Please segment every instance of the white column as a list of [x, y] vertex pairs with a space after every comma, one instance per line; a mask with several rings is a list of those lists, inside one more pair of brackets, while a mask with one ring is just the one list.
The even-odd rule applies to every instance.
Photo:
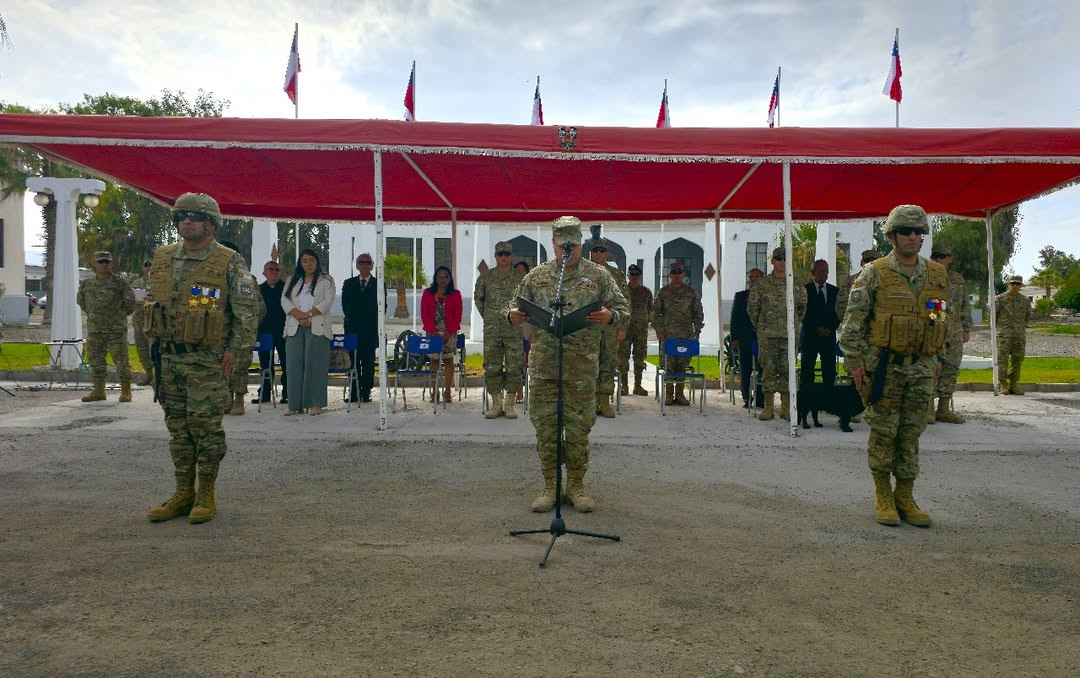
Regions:
[[836, 262], [837, 224], [831, 223], [827, 223], [823, 224], [819, 223], [817, 227], [816, 254], [815, 259], [823, 259], [828, 263], [829, 271], [827, 282], [835, 285], [837, 272]]
[[[723, 319], [721, 315], [722, 299], [720, 299], [721, 289], [720, 261], [716, 261], [717, 245], [718, 221], [711, 220], [704, 222], [703, 245], [703, 267], [701, 271], [694, 271], [693, 275], [700, 276], [701, 284], [701, 299], [703, 308], [704, 328], [699, 340], [702, 345], [721, 345]], [[708, 267], [712, 263], [716, 272], [710, 281], [704, 274], [704, 269]]]
[[277, 222], [266, 220], [253, 220], [251, 255], [251, 271], [256, 277], [260, 284], [266, 280], [262, 275], [262, 270], [266, 262], [271, 260], [272, 247], [278, 243]]

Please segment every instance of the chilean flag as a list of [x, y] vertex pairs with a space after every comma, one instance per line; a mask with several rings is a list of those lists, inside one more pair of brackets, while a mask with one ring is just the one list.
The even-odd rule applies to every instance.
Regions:
[[769, 128], [773, 128], [779, 105], [779, 82], [780, 76], [778, 72], [774, 85], [769, 103], [767, 120]]
[[669, 101], [668, 102], [667, 88], [666, 80], [658, 115], [656, 126], [658, 128], [671, 128]]
[[883, 88], [882, 93], [898, 103], [902, 101], [901, 76], [902, 74], [898, 43], [898, 38], [896, 38], [893, 45], [889, 73], [887, 79]]
[[541, 98], [539, 90], [539, 77], [538, 75], [532, 111], [531, 125], [538, 125], [542, 126], [544, 124], [543, 117], [543, 112]]
[[294, 32], [289, 60], [285, 77], [284, 91], [287, 95], [292, 103], [297, 104], [297, 96], [298, 74], [301, 70], [298, 52], [298, 24]]
[[414, 61], [405, 93], [404, 100], [405, 113], [404, 118], [407, 121], [415, 121], [415, 61]]

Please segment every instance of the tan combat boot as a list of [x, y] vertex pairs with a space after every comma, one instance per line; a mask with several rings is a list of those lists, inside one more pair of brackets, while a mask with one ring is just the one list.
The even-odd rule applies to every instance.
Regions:
[[689, 406], [690, 404], [689, 400], [685, 397], [684, 388], [685, 388], [683, 384], [678, 384], [675, 389], [674, 402], [677, 405], [685, 406]]
[[670, 406], [674, 405], [674, 385], [666, 385], [665, 388], [665, 397], [664, 402], [665, 406]]
[[507, 390], [503, 399], [503, 412], [506, 419], [516, 419], [518, 415], [515, 410], [515, 394]]
[[931, 517], [919, 508], [913, 497], [913, 489], [914, 479], [901, 479], [897, 478], [894, 496], [895, 507], [900, 518], [912, 525], [922, 527], [929, 527], [931, 523]]
[[242, 416], [245, 412], [245, 404], [244, 402], [246, 395], [234, 394], [231, 408], [228, 410], [227, 414], [237, 416]]
[[763, 421], [775, 419], [774, 406], [774, 397], [775, 393], [771, 392], [764, 392], [764, 406], [759, 414], [757, 418]]
[[790, 420], [790, 394], [784, 391], [781, 395], [781, 403], [780, 418], [786, 420]]
[[935, 398], [931, 397], [928, 404], [927, 417], [927, 424], [934, 424], [936, 420], [936, 414], [934, 406], [934, 399]]
[[616, 415], [610, 403], [610, 396], [606, 395], [597, 395], [597, 401], [596, 410], [598, 414], [606, 418], [615, 418]]
[[193, 506], [188, 517], [188, 523], [204, 523], [214, 519], [216, 512], [215, 497], [214, 493], [216, 477], [218, 473], [218, 466], [209, 464], [200, 464], [198, 474], [198, 488]]
[[1018, 379], [1011, 379], [1010, 382], [1010, 392], [1015, 395], [1025, 395], [1025, 392], [1020, 383]]
[[962, 416], [956, 413], [953, 409], [953, 401], [952, 397], [946, 398], [943, 397], [938, 399], [938, 405], [935, 416], [938, 421], [946, 423], [959, 424], [965, 423], [966, 419]]
[[153, 369], [149, 368], [144, 371], [142, 375], [136, 383], [136, 385], [143, 386], [150, 386], [153, 382]]
[[81, 398], [81, 402], [90, 402], [106, 400], [105, 387], [105, 383], [104, 379], [94, 379], [91, 392]]
[[649, 395], [647, 390], [642, 387], [642, 371], [638, 369], [635, 373], [635, 382], [633, 390], [633, 395], [645, 396]]
[[583, 481], [585, 473], [585, 469], [572, 470], [567, 468], [567, 481], [566, 496], [574, 508], [579, 512], [592, 512], [594, 508], [594, 502], [585, 492]]
[[542, 493], [533, 500], [530, 507], [533, 512], [546, 512], [553, 509], [555, 501], [556, 470], [555, 466], [545, 467], [542, 469], [544, 480], [544, 489]]
[[502, 391], [489, 393], [491, 399], [491, 407], [486, 411], [484, 415], [486, 419], [494, 419], [504, 415], [503, 403], [505, 402]]
[[875, 510], [876, 521], [880, 524], [890, 526], [900, 526], [900, 518], [897, 512], [889, 474], [885, 473], [873, 473], [876, 497]]
[[123, 403], [132, 402], [131, 380], [121, 380], [121, 393], [118, 400]]
[[151, 508], [147, 513], [147, 518], [153, 522], [158, 522], [170, 520], [185, 515], [189, 513], [195, 500], [195, 482], [194, 469], [186, 470], [176, 469], [176, 489], [173, 495], [159, 506]]

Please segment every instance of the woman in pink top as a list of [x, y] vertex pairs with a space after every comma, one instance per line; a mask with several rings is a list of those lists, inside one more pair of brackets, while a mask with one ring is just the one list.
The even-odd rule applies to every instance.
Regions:
[[448, 402], [452, 401], [450, 385], [453, 379], [454, 359], [456, 352], [456, 338], [461, 326], [463, 304], [460, 292], [455, 289], [450, 269], [444, 265], [436, 269], [432, 284], [423, 292], [420, 311], [423, 329], [428, 336], [437, 335], [443, 337], [444, 400]]

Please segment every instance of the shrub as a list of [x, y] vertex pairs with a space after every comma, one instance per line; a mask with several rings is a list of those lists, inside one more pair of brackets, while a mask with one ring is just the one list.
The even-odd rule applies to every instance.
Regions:
[[1052, 299], [1046, 297], [1036, 300], [1034, 307], [1034, 314], [1040, 318], [1048, 318], [1056, 308], [1056, 306]]
[[1080, 269], [1072, 273], [1067, 279], [1065, 283], [1054, 296], [1054, 302], [1060, 307], [1066, 308], [1075, 311], [1080, 311]]

